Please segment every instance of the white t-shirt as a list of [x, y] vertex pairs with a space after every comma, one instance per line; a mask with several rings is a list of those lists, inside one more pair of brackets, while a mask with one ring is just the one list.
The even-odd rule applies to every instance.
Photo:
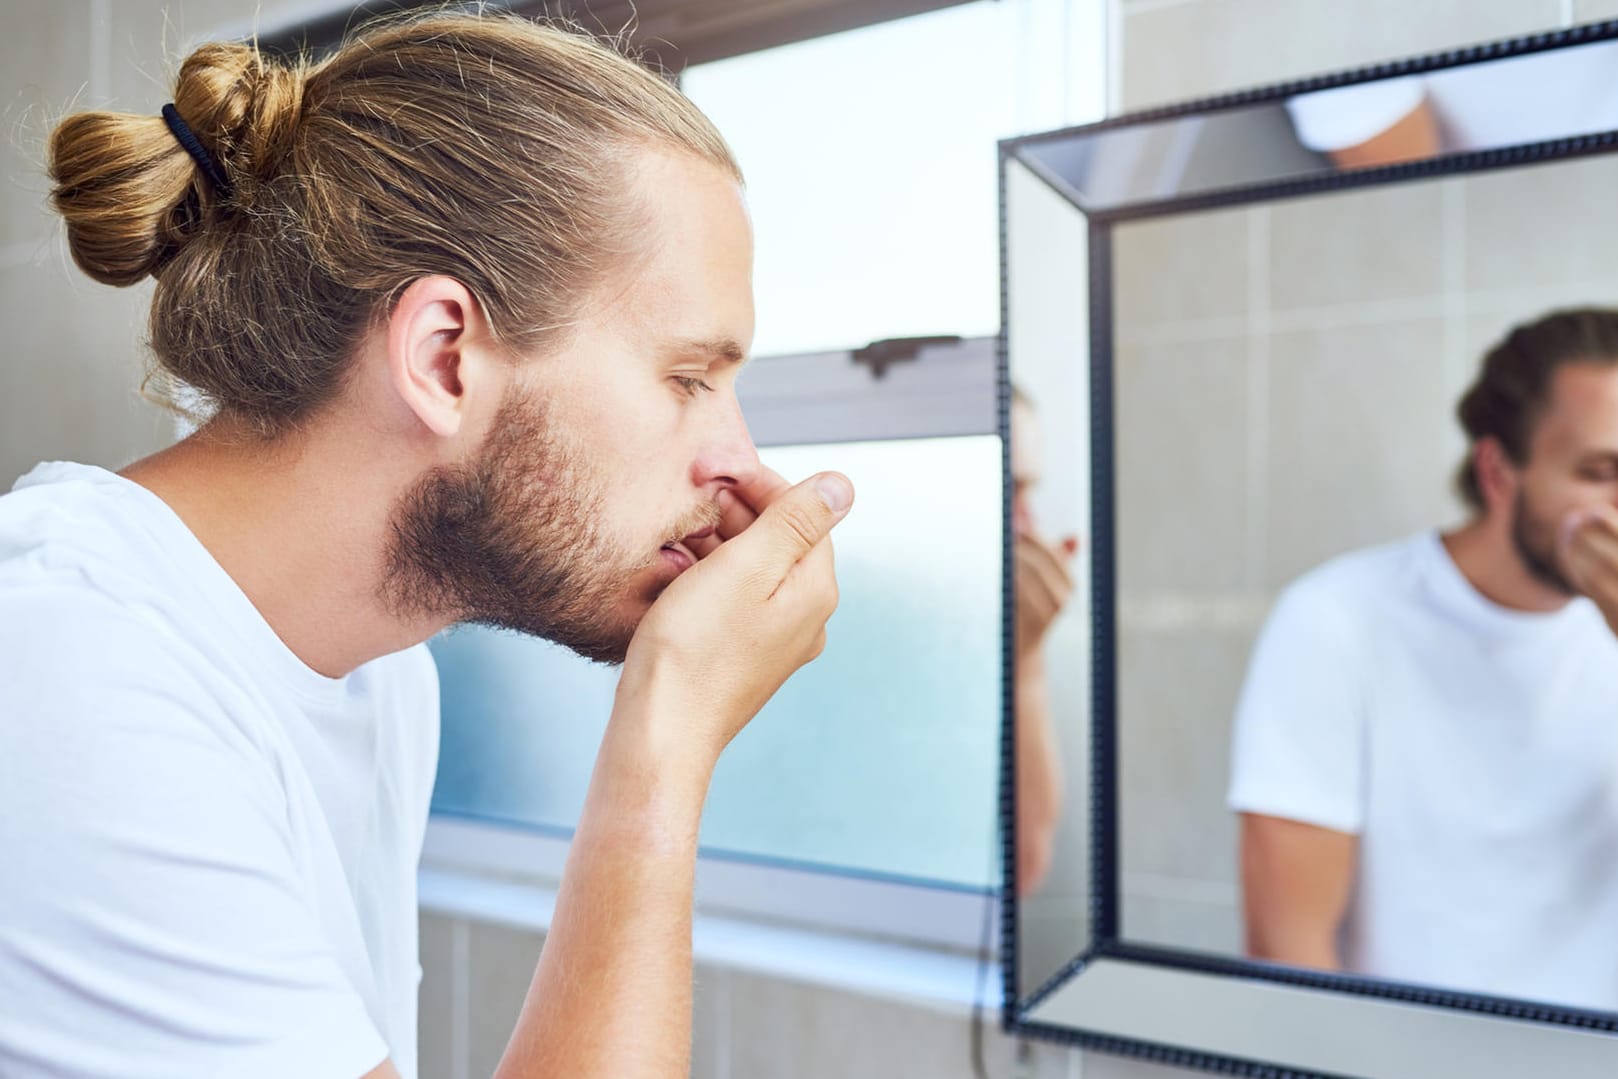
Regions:
[[1283, 593], [1258, 641], [1237, 711], [1230, 804], [1235, 810], [1292, 819], [1360, 836], [1358, 876], [1342, 943], [1348, 968], [1387, 978], [1524, 998], [1618, 1010], [1618, 642], [1592, 602], [1581, 598], [1549, 614], [1514, 612], [1483, 598], [1460, 573], [1436, 533], [1340, 557], [1302, 577]]
[[1602, 42], [1297, 95], [1285, 102], [1301, 142], [1310, 149], [1326, 153], [1358, 145], [1387, 130], [1426, 100], [1430, 102], [1437, 119], [1445, 152], [1481, 150], [1604, 132], [1618, 128], [1618, 42]]
[[0, 1076], [171, 1079], [356, 1079], [390, 1056], [405, 1079], [415, 1075], [417, 963], [416, 875], [438, 752], [437, 674], [424, 645], [378, 659], [335, 681], [310, 670], [282, 643], [244, 594], [166, 504], [143, 488], [100, 468], [54, 462], [34, 469], [0, 503]]

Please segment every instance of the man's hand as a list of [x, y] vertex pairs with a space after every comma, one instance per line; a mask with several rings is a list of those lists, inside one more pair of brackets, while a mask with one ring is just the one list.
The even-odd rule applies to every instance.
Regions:
[[1618, 509], [1608, 505], [1599, 505], [1570, 513], [1564, 520], [1559, 545], [1564, 571], [1575, 588], [1594, 602], [1603, 614], [1614, 633], [1618, 633]]
[[1073, 580], [1068, 567], [1078, 548], [1077, 537], [1068, 536], [1055, 546], [1048, 545], [1034, 535], [1022, 534], [1015, 537], [1014, 570], [1016, 609], [1016, 652], [1019, 659], [1037, 651], [1054, 619], [1070, 599], [1073, 589]]
[[838, 601], [830, 529], [844, 517], [853, 498], [852, 484], [838, 473], [822, 473], [794, 487], [765, 468], [753, 482], [721, 497], [722, 518], [714, 535], [699, 543], [699, 561], [669, 585], [643, 618], [630, 644], [618, 696], [648, 696], [655, 704], [652, 715], [680, 717], [682, 740], [713, 760], [793, 672], [820, 654], [826, 642], [825, 626]]

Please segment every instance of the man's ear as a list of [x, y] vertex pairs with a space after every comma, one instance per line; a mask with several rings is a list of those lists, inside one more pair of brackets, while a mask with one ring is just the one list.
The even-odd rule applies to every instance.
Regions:
[[1519, 483], [1517, 466], [1509, 459], [1501, 442], [1493, 436], [1486, 436], [1478, 441], [1473, 450], [1473, 465], [1479, 489], [1489, 513], [1508, 506], [1515, 500]]
[[404, 290], [388, 317], [386, 339], [388, 380], [401, 401], [425, 427], [440, 437], [454, 437], [465, 422], [470, 397], [487, 390], [491, 375], [487, 350], [475, 346], [487, 339], [487, 326], [478, 303], [466, 287], [449, 276], [433, 275], [417, 279]]

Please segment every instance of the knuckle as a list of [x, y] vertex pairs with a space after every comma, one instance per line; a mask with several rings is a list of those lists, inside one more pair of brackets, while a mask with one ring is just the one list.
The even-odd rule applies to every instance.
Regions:
[[820, 531], [819, 523], [815, 514], [799, 500], [778, 502], [778, 517], [781, 527], [805, 546], [811, 546], [818, 540]]

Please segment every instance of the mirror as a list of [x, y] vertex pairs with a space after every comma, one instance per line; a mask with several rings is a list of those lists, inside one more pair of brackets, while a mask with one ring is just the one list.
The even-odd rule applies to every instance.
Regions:
[[[1015, 842], [1008, 993], [1013, 1026], [1031, 1033], [1175, 1059], [1216, 1069], [1256, 1063], [1338, 1075], [1526, 1074], [1599, 1075], [1618, 1067], [1618, 624], [1594, 602], [1582, 552], [1605, 543], [1591, 517], [1618, 516], [1618, 162], [1618, 23], [1565, 34], [1355, 73], [1005, 144], [1005, 257], [1011, 476], [1036, 480], [1012, 506], [1015, 625], [1042, 629], [1038, 680], [1015, 678]], [[1059, 823], [1039, 829], [1042, 780], [1065, 779]], [[1078, 539], [1066, 604], [1050, 602], [1065, 536]], [[1047, 836], [1051, 852], [1044, 875], [1024, 866]]]
[[1088, 807], [1090, 685], [1088, 664], [1067, 659], [1089, 654], [1089, 581], [1079, 549], [1090, 531], [1089, 400], [1087, 370], [1088, 312], [1083, 300], [1087, 270], [1086, 226], [1082, 214], [1018, 163], [1007, 163], [1008, 226], [1022, 242], [1013, 246], [1016, 278], [1031, 282], [1009, 302], [1007, 317], [1013, 376], [1008, 403], [1010, 492], [1012, 661], [1015, 788], [1015, 869], [1004, 878], [1018, 898], [1022, 932], [1017, 948], [1016, 994], [1027, 995], [1056, 974], [1075, 953], [1075, 940], [1086, 939], [1090, 887]]
[[[1560, 564], [1556, 535], [1571, 512], [1618, 501], [1618, 217], [1602, 223], [1598, 207], [1618, 185], [1618, 156], [1120, 224], [1115, 231], [1117, 614], [1121, 937], [1128, 940], [1618, 1012], [1618, 879], [1618, 638]], [[1452, 481], [1476, 446], [1456, 418], [1461, 400], [1479, 439], [1524, 443], [1521, 466], [1484, 449], [1499, 488], [1477, 506]], [[1523, 213], [1556, 191], [1558, 212]], [[1525, 266], [1533, 247], [1555, 255]]]

